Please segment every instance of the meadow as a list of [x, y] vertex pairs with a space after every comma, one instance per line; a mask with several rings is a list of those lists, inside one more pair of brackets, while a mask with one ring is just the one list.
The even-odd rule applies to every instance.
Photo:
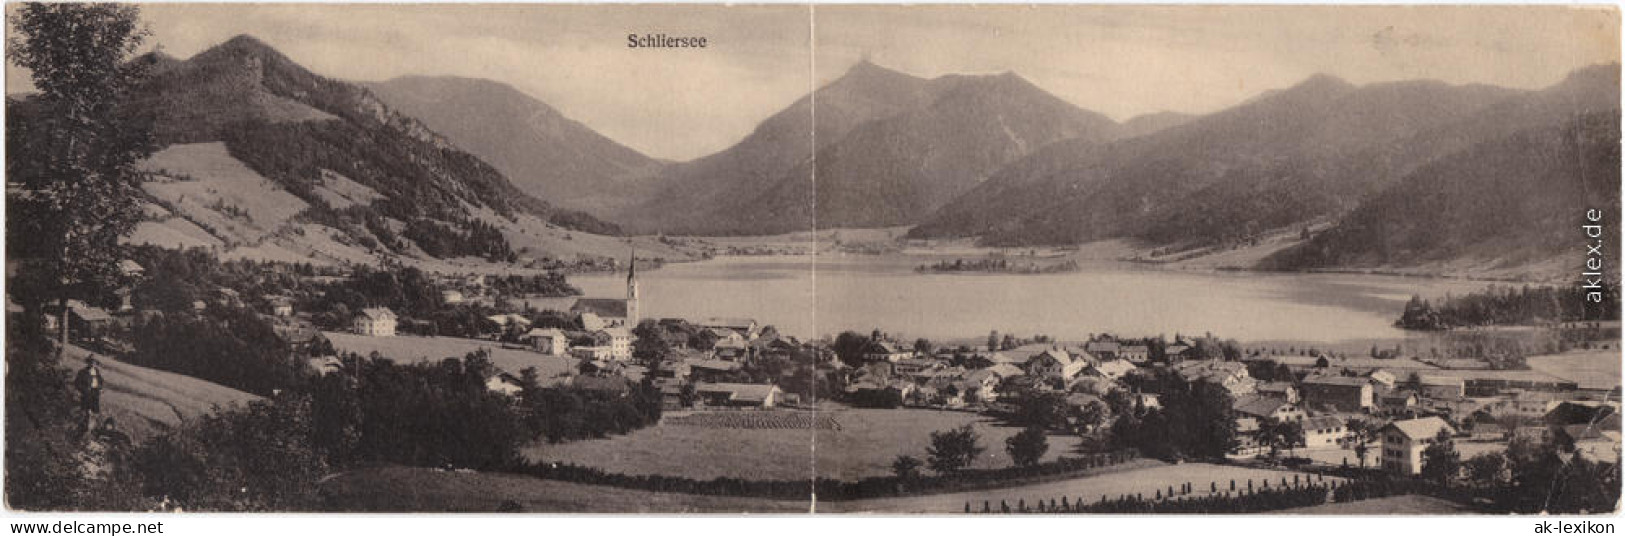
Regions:
[[[1238, 488], [1244, 490], [1249, 478], [1259, 487], [1266, 478], [1276, 488], [1284, 477], [1289, 484], [1295, 475], [1305, 479], [1307, 474], [1256, 468], [1200, 463], [1166, 464], [1158, 461], [1141, 459], [1124, 464], [1121, 470], [1080, 478], [1038, 483], [991, 490], [983, 490], [932, 495], [895, 497], [844, 502], [825, 502], [817, 505], [820, 512], [955, 513], [962, 512], [967, 502], [978, 512], [985, 500], [996, 510], [1002, 499], [1013, 508], [1021, 501], [1058, 500], [1064, 496], [1072, 500], [1082, 499], [1087, 502], [1097, 502], [1103, 495], [1111, 498], [1139, 493], [1149, 500], [1160, 490], [1165, 494], [1170, 486], [1177, 487], [1186, 483], [1192, 484], [1195, 496], [1207, 495], [1215, 483], [1221, 492], [1228, 491], [1230, 479], [1236, 480]], [[1326, 481], [1338, 480], [1327, 476]]]
[[[1251, 468], [1194, 463], [1174, 465], [1143, 459], [1125, 463], [1117, 470], [1085, 477], [992, 490], [839, 502], [783, 501], [751, 498], [662, 493], [546, 480], [516, 475], [401, 467], [372, 467], [339, 474], [322, 485], [330, 507], [336, 511], [430, 512], [461, 511], [465, 512], [496, 511], [506, 505], [528, 512], [705, 513], [807, 513], [811, 507], [822, 513], [884, 512], [889, 513], [961, 513], [968, 501], [978, 510], [985, 499], [996, 509], [1002, 499], [1014, 507], [1020, 499], [1030, 502], [1065, 496], [1092, 502], [1103, 496], [1139, 493], [1149, 497], [1159, 489], [1191, 482], [1197, 496], [1208, 492], [1210, 481], [1225, 490], [1231, 477], [1243, 488], [1248, 477], [1258, 482], [1267, 479], [1278, 485], [1283, 476], [1290, 482], [1295, 473]], [[1292, 512], [1310, 514], [1377, 513], [1395, 505], [1392, 498]], [[1422, 501], [1414, 504], [1423, 513], [1447, 513], [1453, 510]]]
[[[820, 410], [814, 420], [808, 412], [777, 411], [765, 412], [737, 411], [668, 416], [662, 424], [617, 437], [553, 445], [537, 444], [522, 450], [531, 461], [567, 462], [629, 475], [648, 474], [708, 479], [722, 477], [779, 480], [811, 478], [815, 470], [820, 477], [848, 480], [892, 475], [891, 463], [901, 454], [925, 460], [931, 433], [971, 424], [980, 436], [980, 444], [986, 449], [971, 466], [979, 468], [1009, 467], [1013, 463], [1005, 450], [1004, 440], [1021, 430], [973, 413], [912, 409], [857, 409], [835, 406]], [[1079, 440], [1074, 436], [1052, 435], [1046, 461], [1071, 453]], [[723, 425], [724, 420], [749, 419], [752, 413], [775, 416], [759, 425]], [[781, 427], [780, 419], [805, 418], [797, 428]]]
[[[196, 378], [170, 372], [133, 365], [102, 356], [98, 361], [106, 385], [101, 400], [103, 416], [114, 418], [119, 429], [137, 441], [152, 437], [185, 421], [205, 415], [216, 408], [260, 400], [258, 396]], [[81, 347], [69, 345], [63, 355], [61, 365], [75, 372], [83, 367], [90, 352]]]

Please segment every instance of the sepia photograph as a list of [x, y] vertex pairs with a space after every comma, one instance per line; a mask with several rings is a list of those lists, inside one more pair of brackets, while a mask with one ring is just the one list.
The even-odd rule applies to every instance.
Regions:
[[[86, 533], [63, 514], [138, 513], [175, 523], [209, 514], [479, 514], [951, 516], [1341, 516], [1358, 523], [1378, 516], [1618, 516], [1621, 491], [1621, 19], [1618, 5], [1125, 5], [146, 3], [14, 2], [6, 3], [4, 509], [40, 522], [39, 533]], [[162, 533], [139, 524], [100, 533]]]

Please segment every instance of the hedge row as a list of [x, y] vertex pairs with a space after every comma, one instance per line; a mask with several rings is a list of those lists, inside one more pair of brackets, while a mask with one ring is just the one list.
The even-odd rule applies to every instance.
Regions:
[[520, 463], [511, 472], [545, 479], [659, 492], [788, 500], [806, 500], [813, 493], [821, 500], [836, 501], [939, 493], [1006, 486], [1037, 478], [1080, 476], [1095, 469], [1114, 466], [1137, 458], [1139, 454], [1130, 450], [1071, 458], [1065, 457], [1031, 466], [994, 469], [972, 469], [946, 474], [905, 478], [893, 476], [873, 477], [852, 481], [824, 478], [809, 480], [754, 480], [724, 477], [708, 480], [658, 475], [628, 475], [572, 464], [550, 463]]

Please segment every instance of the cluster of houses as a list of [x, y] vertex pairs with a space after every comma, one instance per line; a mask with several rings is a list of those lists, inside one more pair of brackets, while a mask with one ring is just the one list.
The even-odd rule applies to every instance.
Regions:
[[[1549, 440], [1558, 435], [1565, 441], [1602, 443], [1603, 455], [1619, 446], [1618, 387], [1582, 389], [1577, 383], [1532, 371], [1496, 371], [1479, 361], [1458, 359], [1441, 362], [1424, 362], [1401, 358], [1379, 359], [1256, 355], [1246, 360], [1267, 360], [1292, 372], [1291, 380], [1264, 381], [1251, 377], [1247, 361], [1180, 360], [1167, 365], [1188, 382], [1207, 382], [1224, 388], [1232, 397], [1241, 453], [1257, 452], [1267, 448], [1259, 435], [1266, 422], [1297, 422], [1303, 432], [1302, 447], [1349, 447], [1356, 439], [1347, 423], [1358, 418], [1378, 431], [1369, 439], [1382, 445], [1376, 460], [1381, 468], [1411, 475], [1421, 471], [1421, 454], [1441, 430], [1472, 440], [1493, 442], [1519, 436]], [[1568, 417], [1568, 413], [1583, 413], [1590, 420]]]
[[[1115, 382], [1147, 362], [1148, 348], [1144, 346], [1129, 346], [1109, 341], [1090, 342], [1082, 346], [1069, 346], [1051, 343], [1036, 343], [978, 354], [972, 361], [986, 366], [974, 368], [953, 364], [955, 349], [943, 349], [931, 354], [919, 354], [877, 334], [869, 339], [862, 351], [864, 365], [854, 372], [845, 389], [847, 395], [856, 398], [882, 391], [894, 392], [904, 406], [973, 409], [991, 406], [1023, 389], [1065, 392], [1079, 391], [1078, 386], [1087, 382]], [[1099, 399], [1090, 395], [1078, 393], [1067, 398], [1070, 403], [1081, 405]]]
[[[1584, 445], [1605, 459], [1618, 455], [1620, 428], [1617, 382], [1587, 386], [1534, 371], [1492, 370], [1481, 361], [1461, 359], [1422, 361], [1400, 358], [1378, 359], [1254, 355], [1242, 361], [1197, 358], [1186, 344], [1167, 345], [1162, 362], [1152, 362], [1147, 347], [1100, 339], [1077, 346], [1048, 343], [978, 353], [976, 369], [953, 365], [951, 349], [925, 355], [875, 334], [863, 349], [864, 364], [844, 388], [850, 397], [890, 390], [904, 406], [973, 410], [990, 407], [1025, 388], [1065, 392], [1068, 405], [1081, 406], [1101, 399], [1095, 395], [1120, 384], [1123, 377], [1161, 366], [1187, 382], [1207, 382], [1229, 393], [1238, 436], [1237, 455], [1256, 454], [1269, 448], [1261, 434], [1270, 423], [1296, 422], [1303, 433], [1297, 448], [1351, 449], [1356, 439], [1348, 423], [1358, 420], [1367, 426], [1375, 467], [1413, 475], [1421, 470], [1421, 454], [1441, 430], [1470, 441], [1503, 442], [1514, 436]], [[1250, 360], [1268, 360], [1292, 373], [1267, 382], [1253, 377], [1249, 371]], [[1132, 393], [1142, 407], [1160, 407], [1157, 393]]]

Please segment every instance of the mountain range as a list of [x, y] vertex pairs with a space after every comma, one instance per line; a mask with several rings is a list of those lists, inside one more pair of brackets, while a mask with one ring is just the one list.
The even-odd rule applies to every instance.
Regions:
[[152, 114], [159, 146], [222, 141], [233, 157], [317, 207], [328, 204], [311, 192], [327, 173], [337, 174], [382, 194], [377, 215], [409, 223], [423, 218], [460, 226], [469, 219], [465, 205], [488, 208], [503, 216], [523, 212], [546, 218], [562, 226], [603, 233], [618, 233], [618, 228], [585, 214], [563, 211], [517, 188], [496, 169], [467, 152], [417, 119], [395, 109], [361, 86], [316, 75], [257, 39], [244, 34], [182, 61], [156, 53], [137, 59], [151, 63], [151, 75], [136, 94], [137, 107]]
[[645, 202], [608, 216], [641, 231], [702, 234], [771, 234], [819, 227], [878, 227], [911, 224], [984, 180], [991, 172], [1048, 144], [1067, 139], [1102, 140], [1113, 137], [1118, 125], [1103, 115], [1068, 104], [1012, 73], [978, 76], [950, 75], [926, 80], [865, 62], [766, 120], [741, 142], [717, 154], [665, 168], [653, 182], [660, 186]]
[[[989, 245], [1073, 244], [1107, 238], [1125, 238], [1173, 249], [1240, 245], [1254, 240], [1266, 230], [1328, 222], [1332, 230], [1306, 247], [1320, 252], [1313, 255], [1284, 252], [1266, 264], [1282, 268], [1409, 265], [1468, 253], [1465, 249], [1421, 247], [1457, 242], [1446, 228], [1422, 224], [1449, 215], [1454, 230], [1478, 229], [1477, 243], [1519, 244], [1515, 250], [1478, 250], [1479, 254], [1530, 259], [1553, 253], [1557, 243], [1512, 239], [1499, 233], [1551, 236], [1560, 231], [1524, 207], [1618, 206], [1618, 132], [1600, 125], [1619, 117], [1619, 66], [1589, 67], [1542, 91], [1519, 91], [1478, 85], [1454, 86], [1432, 81], [1412, 81], [1356, 86], [1324, 74], [1231, 108], [1147, 135], [1104, 143], [1076, 139], [1055, 144], [1007, 166], [912, 229], [915, 238], [976, 236]], [[1490, 154], [1524, 154], [1524, 165], [1485, 169], [1468, 165]], [[1585, 174], [1550, 159], [1554, 153], [1589, 165]], [[1413, 244], [1398, 250], [1378, 246], [1383, 239]], [[1373, 226], [1372, 218], [1386, 219], [1388, 225]], [[1505, 211], [1482, 209], [1498, 202]]]
[[595, 208], [594, 199], [635, 185], [636, 179], [648, 177], [662, 163], [612, 140], [567, 117], [549, 105], [498, 81], [444, 76], [404, 76], [381, 82], [362, 84], [397, 111], [417, 119], [436, 132], [454, 140], [459, 147], [483, 158], [527, 194], [573, 208]]
[[[136, 108], [151, 116], [160, 146], [177, 148], [155, 162], [228, 161], [237, 175], [297, 198], [296, 206], [254, 232], [221, 232], [231, 219], [265, 214], [212, 198], [207, 217], [189, 217], [205, 232], [246, 243], [293, 231], [276, 227], [290, 222], [326, 225], [353, 242], [411, 255], [513, 257], [515, 250], [500, 242], [575, 231], [591, 236], [622, 234], [761, 235], [821, 228], [909, 226], [910, 239], [975, 238], [985, 245], [1063, 245], [1118, 238], [1165, 251], [1243, 247], [1270, 231], [1304, 228], [1304, 239], [1265, 258], [1259, 267], [1298, 268], [1407, 265], [1471, 255], [1525, 263], [1550, 252], [1572, 217], [1542, 213], [1572, 206], [1618, 207], [1618, 131], [1619, 65], [1580, 69], [1559, 84], [1533, 91], [1421, 80], [1357, 85], [1324, 74], [1207, 115], [1156, 113], [1118, 122], [1060, 99], [1013, 73], [916, 77], [864, 61], [768, 118], [729, 149], [687, 162], [659, 162], [604, 136], [535, 98], [499, 82], [467, 78], [410, 76], [370, 84], [319, 77], [253, 37], [240, 36], [183, 61], [157, 52], [141, 57], [153, 74], [136, 94]], [[201, 201], [177, 187], [151, 187], [160, 217], [198, 212]], [[554, 230], [512, 227], [526, 217]], [[186, 170], [157, 170], [185, 183]]]

